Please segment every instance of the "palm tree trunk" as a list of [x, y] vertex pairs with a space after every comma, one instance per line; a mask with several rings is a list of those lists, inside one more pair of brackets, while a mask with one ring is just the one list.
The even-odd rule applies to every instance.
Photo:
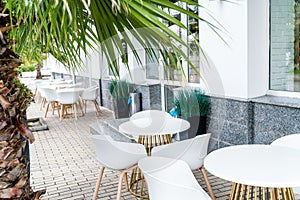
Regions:
[[[11, 48], [14, 42], [15, 41], [8, 41], [8, 31], [14, 28], [16, 26], [6, 26], [10, 23], [10, 18], [9, 14], [1, 14], [0, 15], [0, 199], [37, 199], [46, 191], [33, 192], [30, 186], [30, 181], [28, 169], [29, 165], [28, 158], [26, 157], [25, 148], [27, 140], [31, 143], [34, 141], [34, 136], [28, 128], [25, 122], [26, 110], [33, 98], [33, 96], [31, 92], [25, 85], [21, 84], [17, 77], [17, 72], [14, 70], [22, 63], [18, 56]], [[0, 0], [0, 13], [2, 13], [5, 3]]]

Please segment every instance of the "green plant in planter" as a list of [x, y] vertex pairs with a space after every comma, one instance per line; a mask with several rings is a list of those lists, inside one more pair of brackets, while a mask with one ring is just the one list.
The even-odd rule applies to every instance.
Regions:
[[192, 138], [196, 136], [197, 135], [205, 134], [206, 132], [207, 113], [210, 103], [209, 99], [203, 92], [198, 89], [185, 89], [180, 91], [179, 91], [178, 95], [175, 97], [175, 101], [174, 103], [179, 116], [183, 118], [188, 120], [190, 124], [190, 128], [188, 131], [188, 138]]
[[127, 98], [129, 97], [129, 93], [132, 92], [133, 92], [134, 89], [133, 84], [127, 82], [122, 80], [116, 81], [118, 80], [112, 80], [112, 81], [109, 85], [109, 89], [110, 93], [114, 99]]
[[132, 93], [134, 89], [133, 84], [129, 83], [125, 81], [118, 80], [114, 80], [110, 83], [109, 88], [110, 94], [112, 95], [113, 111], [114, 109], [115, 116], [117, 119], [120, 118], [125, 118], [129, 117], [129, 109], [128, 102], [129, 94], [131, 91]]
[[175, 98], [175, 99], [174, 103], [178, 112], [179, 116], [180, 116], [184, 118], [188, 118], [194, 116], [205, 116], [207, 113], [208, 108], [210, 103], [208, 98], [203, 92], [198, 89], [182, 89], [184, 90], [180, 90], [178, 94]]

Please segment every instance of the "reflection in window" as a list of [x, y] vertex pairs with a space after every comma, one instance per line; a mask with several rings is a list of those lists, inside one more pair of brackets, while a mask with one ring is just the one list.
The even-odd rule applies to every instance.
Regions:
[[168, 66], [164, 67], [165, 73], [165, 80], [180, 81], [182, 81], [182, 72], [180, 68], [181, 65], [182, 67], [182, 58], [177, 56], [173, 53], [169, 53], [169, 54], [166, 58], [168, 62]]
[[[182, 67], [182, 60], [180, 57], [176, 57], [175, 54], [169, 53], [169, 56], [164, 55], [168, 62], [168, 66], [164, 66], [164, 76], [165, 80], [180, 81], [182, 80], [182, 72], [180, 68], [181, 65]], [[181, 29], [176, 25], [171, 22], [164, 21], [165, 24], [174, 32], [180, 37], [181, 37]], [[172, 9], [164, 9], [165, 13], [166, 12], [178, 20], [181, 21], [182, 17], [180, 12], [177, 11]], [[183, 6], [182, 2], [179, 2], [175, 0], [169, 0], [178, 6], [183, 7]]]
[[[189, 77], [189, 82], [194, 83], [199, 83], [200, 81], [200, 77], [197, 73], [198, 70], [198, 73], [200, 69], [199, 46], [198, 47], [199, 39], [199, 23], [198, 19], [188, 16], [188, 31], [189, 29], [188, 38], [188, 42], [189, 48], [188, 53], [189, 59], [194, 66], [196, 68], [194, 69], [189, 64], [188, 72], [189, 74], [188, 79]], [[194, 14], [198, 15], [198, 6], [192, 5], [188, 5], [187, 7], [189, 11], [193, 12]], [[193, 0], [196, 1], [198, 0]]]
[[270, 89], [274, 90], [289, 91], [300, 91], [300, 76], [299, 55], [300, 17], [300, 0], [270, 0], [270, 10], [271, 8], [270, 17], [270, 84]]
[[159, 78], [159, 59], [158, 61], [159, 54], [158, 50], [154, 49], [145, 49], [145, 51], [152, 51], [156, 52], [154, 53], [155, 55], [150, 54], [146, 53], [145, 57], [146, 63], [146, 78], [149, 79], [153, 79], [158, 80]]

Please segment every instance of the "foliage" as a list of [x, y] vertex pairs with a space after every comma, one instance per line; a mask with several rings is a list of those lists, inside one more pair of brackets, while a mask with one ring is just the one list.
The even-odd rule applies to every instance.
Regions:
[[180, 90], [178, 94], [175, 98], [175, 99], [174, 103], [178, 112], [179, 116], [183, 116], [181, 117], [186, 118], [193, 116], [202, 116], [206, 115], [210, 104], [209, 98], [201, 91], [198, 89], [182, 89], [184, 90]]
[[110, 94], [111, 94], [113, 98], [117, 99], [122, 98], [127, 98], [129, 97], [129, 93], [134, 91], [134, 87], [133, 84], [126, 82], [128, 81], [118, 80], [112, 80], [110, 84], [109, 83], [109, 88]]
[[17, 68], [18, 73], [19, 72], [32, 72], [36, 70], [36, 67], [33, 65], [27, 65], [27, 66], [23, 64], [21, 65]]
[[[12, 32], [11, 38], [17, 41], [15, 49], [19, 54], [26, 49], [40, 49], [40, 52], [46, 53], [50, 53], [60, 61], [68, 68], [77, 69], [81, 66], [81, 53], [88, 54], [89, 50], [97, 48], [100, 44], [102, 53], [106, 56], [110, 67], [115, 76], [119, 76], [116, 59], [120, 56], [126, 53], [122, 45], [122, 40], [126, 42], [130, 51], [132, 51], [136, 59], [141, 64], [140, 56], [137, 52], [137, 47], [158, 49], [163, 56], [164, 66], [168, 67], [169, 60], [176, 60], [180, 57], [185, 60], [193, 67], [193, 64], [188, 60], [188, 56], [182, 51], [183, 47], [188, 47], [186, 42], [168, 28], [168, 26], [161, 21], [167, 21], [178, 26], [183, 29], [188, 30], [180, 21], [162, 10], [162, 8], [168, 8], [188, 15], [196, 19], [207, 23], [213, 30], [217, 29], [214, 25], [190, 11], [184, 9], [178, 5], [187, 3], [191, 5], [201, 6], [193, 0], [179, 0], [177, 5], [171, 1], [167, 0], [149, 0], [145, 1], [137, 0], [83, 0], [79, 1], [67, 0], [62, 1], [52, 0], [6, 0], [7, 7], [18, 17], [11, 21], [16, 21], [19, 27]], [[155, 58], [156, 50], [150, 50], [145, 52]], [[182, 66], [177, 66], [176, 70], [180, 71], [184, 74]], [[140, 45], [133, 45], [134, 38]], [[30, 56], [34, 51], [28, 51]]]

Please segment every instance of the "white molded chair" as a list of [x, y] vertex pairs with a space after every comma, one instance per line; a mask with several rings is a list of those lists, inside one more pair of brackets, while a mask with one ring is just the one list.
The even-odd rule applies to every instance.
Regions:
[[[279, 138], [272, 142], [271, 145], [283, 146], [284, 147], [294, 148], [298, 150], [300, 150], [300, 134], [290, 134], [292, 135], [287, 135]], [[295, 194], [300, 194], [300, 187], [294, 187], [293, 190]]]
[[148, 187], [149, 194], [150, 200], [207, 200], [211, 199], [207, 193], [203, 190], [197, 181], [187, 163], [181, 160], [171, 159], [173, 158], [155, 157], [151, 156], [140, 160], [137, 164], [143, 173], [147, 183]]
[[70, 86], [68, 87], [70, 88], [80, 88], [84, 86], [84, 83], [83, 82], [79, 82], [74, 84]]
[[91, 86], [93, 87], [88, 88], [84, 90], [81, 96], [81, 98], [84, 104], [85, 110], [85, 114], [86, 112], [86, 105], [87, 101], [92, 101], [94, 104], [96, 110], [96, 114], [99, 115], [100, 115], [101, 111], [98, 103], [96, 99], [97, 99], [97, 93], [99, 89], [99, 87]]
[[48, 103], [46, 107], [45, 115], [45, 119], [47, 117], [47, 113], [50, 105], [51, 103], [52, 111], [52, 115], [54, 115], [54, 110], [57, 109], [59, 118], [60, 116], [60, 110], [59, 110], [60, 108], [58, 104], [59, 104], [58, 102], [58, 98], [57, 94], [55, 90], [50, 88], [43, 88], [43, 92], [46, 100]]
[[211, 187], [205, 170], [203, 166], [205, 156], [207, 155], [207, 151], [210, 137], [211, 133], [207, 133], [209, 134], [200, 135], [193, 138], [165, 145], [157, 146], [152, 149], [151, 154], [153, 156], [165, 157], [169, 158], [178, 159], [185, 161], [189, 166], [191, 170], [194, 170], [199, 169], [201, 172], [203, 176], [209, 193], [212, 199], [216, 199], [215, 198]]
[[124, 177], [126, 189], [129, 189], [127, 177], [127, 172], [128, 172], [137, 167], [137, 162], [141, 159], [148, 156], [147, 155], [145, 148], [142, 144], [130, 143], [121, 142], [113, 141], [110, 136], [98, 135], [93, 135], [92, 138], [94, 142], [96, 150], [97, 160], [101, 163], [102, 167], [101, 167], [93, 198], [93, 200], [96, 200], [105, 168], [109, 168], [115, 170], [119, 170], [120, 172], [118, 188], [117, 196], [117, 200], [121, 200], [121, 195], [122, 183]]
[[39, 94], [40, 98], [41, 96], [41, 101], [40, 110], [40, 112], [46, 103], [45, 92], [45, 86], [38, 86], [37, 90]]
[[[57, 93], [57, 99], [58, 101], [61, 105], [61, 110], [60, 119], [61, 121], [63, 117], [65, 112], [68, 105], [71, 105], [74, 110], [75, 119], [77, 119], [77, 109], [76, 104], [79, 100], [80, 95], [82, 92], [83, 91], [75, 90], [61, 90], [63, 91], [58, 90]], [[83, 111], [81, 107], [82, 113]], [[79, 105], [81, 106], [80, 102]]]

